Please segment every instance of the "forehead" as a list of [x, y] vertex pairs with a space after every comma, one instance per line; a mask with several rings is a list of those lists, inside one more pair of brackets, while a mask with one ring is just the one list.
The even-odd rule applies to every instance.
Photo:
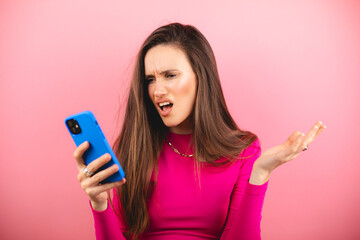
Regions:
[[173, 45], [157, 45], [149, 50], [146, 54], [144, 59], [145, 69], [145, 73], [146, 75], [150, 74], [157, 73], [171, 69], [179, 69], [179, 70], [191, 68], [190, 64], [185, 53], [179, 48]]

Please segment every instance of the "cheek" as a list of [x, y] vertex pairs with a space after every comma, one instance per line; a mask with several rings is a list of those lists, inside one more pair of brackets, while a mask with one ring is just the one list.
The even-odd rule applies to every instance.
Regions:
[[152, 85], [150, 83], [147, 87], [149, 97], [153, 102], [154, 89]]
[[181, 87], [182, 91], [182, 92], [189, 100], [195, 98], [196, 90], [196, 79], [194, 77], [190, 77], [192, 78], [186, 79], [188, 80], [184, 82]]
[[186, 81], [181, 81], [177, 87], [178, 91], [177, 92], [180, 97], [181, 95], [181, 97], [186, 105], [186, 106], [183, 107], [187, 107], [192, 108], [196, 97], [196, 79], [194, 78], [188, 78], [190, 79], [186, 79]]
[[184, 75], [181, 80], [177, 82], [176, 87], [179, 93], [184, 94], [192, 95], [195, 91], [196, 93], [196, 88], [197, 82], [195, 74], [191, 73], [188, 73]]

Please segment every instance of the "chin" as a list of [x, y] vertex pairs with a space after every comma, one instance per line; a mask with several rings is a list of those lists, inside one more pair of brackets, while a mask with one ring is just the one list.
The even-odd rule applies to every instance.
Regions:
[[167, 119], [162, 119], [165, 126], [169, 128], [175, 128], [180, 131], [184, 131], [187, 132], [192, 129], [191, 126], [190, 119], [188, 118], [184, 119], [171, 119], [173, 120]]
[[178, 126], [179, 125], [183, 122], [179, 121], [167, 119], [164, 119], [164, 117], [162, 120], [165, 126], [169, 128]]
[[163, 121], [164, 125], [169, 128], [175, 127], [179, 125], [181, 123], [176, 123], [178, 124], [166, 121]]

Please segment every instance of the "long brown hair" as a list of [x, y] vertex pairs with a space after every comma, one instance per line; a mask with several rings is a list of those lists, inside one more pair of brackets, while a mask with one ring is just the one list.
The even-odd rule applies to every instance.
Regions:
[[118, 204], [121, 210], [121, 214], [129, 228], [126, 235], [136, 238], [145, 231], [149, 223], [149, 217], [147, 207], [147, 202], [151, 195], [155, 183], [151, 183], [151, 175], [157, 167], [158, 158], [163, 146], [168, 129], [164, 124], [148, 95], [145, 73], [144, 58], [149, 49], [160, 44], [172, 44], [183, 50], [187, 57], [197, 78], [197, 94], [191, 119], [194, 127], [192, 137], [192, 141], [194, 145], [194, 157], [198, 167], [200, 162], [207, 162], [212, 163], [220, 157], [226, 157], [229, 161], [237, 159], [240, 153], [256, 139], [256, 135], [248, 131], [241, 131], [228, 111], [222, 91], [214, 55], [210, 45], [204, 36], [194, 26], [174, 23], [159, 27], [145, 40], [138, 53], [133, 74], [122, 130], [114, 145], [115, 152], [125, 172], [127, 183], [116, 190], [119, 200]]

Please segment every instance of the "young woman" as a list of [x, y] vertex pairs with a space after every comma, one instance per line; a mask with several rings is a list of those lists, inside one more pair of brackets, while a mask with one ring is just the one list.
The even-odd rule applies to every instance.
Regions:
[[[145, 41], [138, 54], [128, 99], [123, 128], [113, 148], [125, 172], [126, 178], [119, 182], [100, 185], [101, 181], [117, 171], [118, 167], [114, 165], [94, 175], [92, 174], [110, 159], [110, 155], [106, 154], [85, 167], [82, 156], [89, 146], [88, 141], [81, 144], [74, 153], [79, 172], [78, 179], [90, 200], [95, 222], [96, 237], [100, 239], [260, 239], [260, 229], [261, 211], [269, 177], [272, 171], [282, 164], [293, 159], [313, 141], [325, 127], [321, 122], [317, 122], [306, 135], [298, 131], [294, 132], [285, 143], [270, 149], [261, 154], [259, 141], [254, 133], [241, 130], [233, 120], [227, 108], [222, 91], [214, 55], [208, 42], [202, 34], [193, 26], [174, 23], [156, 29]], [[112, 200], [108, 191], [116, 187]]]

